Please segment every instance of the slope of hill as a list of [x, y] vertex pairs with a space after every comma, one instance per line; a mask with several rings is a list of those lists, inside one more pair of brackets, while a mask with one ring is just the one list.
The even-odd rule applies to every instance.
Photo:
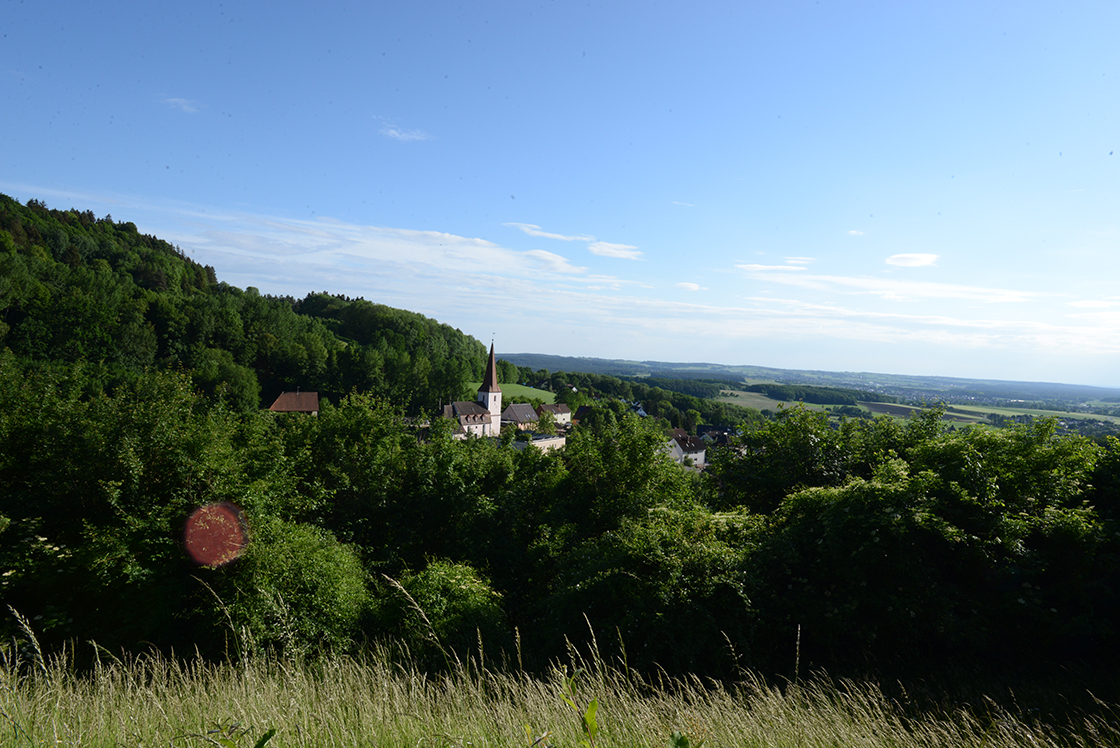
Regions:
[[263, 296], [253, 287], [243, 290], [218, 281], [213, 267], [199, 265], [169, 243], [139, 232], [134, 224], [96, 217], [90, 212], [52, 210], [34, 199], [25, 206], [0, 194], [0, 343], [21, 358], [44, 366], [83, 363], [90, 391], [100, 391], [130, 380], [146, 369], [188, 369], [197, 387], [237, 409], [251, 410], [270, 403], [280, 392], [300, 388], [337, 397], [356, 389], [386, 398], [415, 413], [466, 394], [465, 383], [480, 376], [486, 350], [476, 339], [421, 315], [367, 302], [314, 293], [301, 301]]

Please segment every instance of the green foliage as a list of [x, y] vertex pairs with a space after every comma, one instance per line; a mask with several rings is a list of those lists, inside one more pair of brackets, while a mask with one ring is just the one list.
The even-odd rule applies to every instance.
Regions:
[[555, 435], [557, 432], [556, 418], [552, 411], [546, 409], [541, 411], [539, 415], [536, 430], [543, 434], [550, 435]]
[[716, 451], [711, 460], [711, 473], [718, 486], [716, 508], [746, 507], [757, 513], [768, 513], [774, 510], [786, 495], [800, 488], [840, 484], [844, 478], [847, 466], [845, 434], [829, 427], [827, 414], [799, 406], [781, 413], [777, 419], [769, 422], [762, 428], [744, 435], [734, 449]]
[[421, 572], [404, 574], [397, 589], [387, 590], [380, 604], [379, 616], [384, 627], [409, 644], [414, 654], [436, 660], [437, 651], [460, 660], [484, 641], [500, 649], [509, 639], [505, 613], [501, 604], [501, 597], [469, 564], [432, 560]]
[[345, 651], [352, 648], [359, 635], [360, 625], [372, 604], [365, 573], [357, 556], [352, 549], [340, 543], [329, 533], [316, 527], [266, 517], [252, 524], [253, 536], [244, 559], [228, 569], [214, 570], [211, 575], [236, 630], [245, 633], [250, 646], [300, 657], [324, 651]]
[[3, 317], [0, 337], [19, 357], [39, 361], [93, 362], [110, 368], [115, 379], [153, 367], [194, 369], [195, 382], [208, 396], [245, 412], [268, 404], [281, 392], [300, 388], [339, 398], [354, 388], [396, 401], [412, 413], [430, 412], [437, 404], [464, 397], [465, 383], [480, 374], [486, 352], [478, 342], [449, 327], [419, 315], [357, 300], [313, 294], [302, 302], [264, 297], [252, 288], [243, 291], [215, 280], [213, 268], [199, 266], [166, 242], [138, 233], [134, 226], [71, 211], [50, 210], [34, 201], [25, 207], [0, 194], [0, 313]]
[[771, 399], [782, 401], [799, 401], [807, 403], [855, 406], [859, 401], [892, 403], [898, 401], [895, 397], [867, 391], [841, 388], [771, 383], [763, 383], [738, 387], [746, 391], [763, 393]]
[[619, 420], [604, 424], [598, 431], [579, 429], [568, 439], [565, 454], [569, 472], [568, 503], [563, 521], [570, 521], [584, 526], [593, 534], [616, 528], [626, 518], [639, 517], [658, 504], [677, 506], [688, 503], [688, 481], [667, 456], [664, 436], [655, 424], [627, 413]]
[[586, 739], [578, 743], [587, 748], [594, 748], [599, 731], [596, 715], [598, 708], [598, 703], [596, 699], [591, 699], [585, 707], [582, 703], [576, 689], [576, 681], [582, 671], [576, 669], [570, 677], [565, 678], [561, 697], [564, 703], [574, 711], [579, 718], [581, 729]]
[[761, 525], [747, 515], [725, 515], [715, 519], [701, 510], [683, 512], [662, 509], [623, 523], [618, 529], [583, 542], [561, 557], [552, 594], [540, 603], [534, 627], [541, 634], [578, 641], [587, 636], [587, 622], [598, 630], [615, 632], [625, 644], [631, 664], [644, 669], [655, 664], [675, 672], [729, 673], [737, 664], [728, 657], [729, 642], [743, 655], [749, 651], [755, 615], [748, 593], [748, 581], [743, 564], [759, 540]]

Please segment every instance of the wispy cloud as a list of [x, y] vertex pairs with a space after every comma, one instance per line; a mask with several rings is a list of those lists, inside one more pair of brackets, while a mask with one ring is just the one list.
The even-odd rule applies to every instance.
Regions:
[[786, 257], [786, 264], [804, 266], [811, 264], [815, 261], [815, 258], [807, 257]]
[[864, 232], [855, 229], [847, 230], [847, 234], [853, 236], [860, 236], [864, 235]]
[[754, 279], [821, 292], [873, 295], [891, 301], [911, 301], [935, 299], [950, 299], [994, 303], [1028, 302], [1041, 298], [1042, 294], [1016, 290], [877, 277], [858, 277], [800, 274], [774, 271], [804, 270], [800, 267], [787, 266], [738, 265], [736, 267], [747, 272]]
[[1071, 306], [1082, 308], [1100, 308], [1100, 309], [1120, 306], [1120, 300], [1079, 300], [1068, 303]]
[[532, 224], [510, 222], [502, 224], [509, 227], [518, 228], [526, 234], [531, 236], [554, 239], [564, 241], [581, 241], [592, 242], [596, 240], [593, 236], [581, 235], [565, 235], [547, 232], [542, 230], [540, 226]]
[[601, 256], [634, 260], [639, 259], [642, 253], [636, 246], [598, 241], [590, 244], [588, 248], [592, 253]]
[[382, 124], [379, 131], [381, 135], [403, 142], [413, 142], [424, 141], [433, 139], [433, 136], [421, 130], [403, 128], [396, 124], [385, 119], [378, 117]]
[[614, 258], [636, 260], [643, 254], [635, 245], [630, 245], [597, 241], [595, 237], [590, 235], [566, 235], [543, 231], [539, 225], [514, 222], [508, 222], [502, 225], [519, 229], [528, 235], [532, 236], [564, 241], [579, 241], [588, 242], [588, 250], [595, 255]]
[[703, 287], [696, 283], [688, 282], [681, 282], [676, 284], [676, 287], [684, 290], [693, 292], [707, 289]]
[[381, 129], [381, 134], [385, 136], [399, 141], [406, 142], [426, 141], [432, 138], [428, 133], [418, 130], [404, 130], [399, 128], [386, 126]]
[[201, 105], [197, 102], [192, 100], [181, 98], [170, 97], [161, 99], [163, 103], [171, 107], [186, 113], [195, 113], [199, 111]]
[[803, 266], [791, 265], [772, 265], [750, 264], [741, 264], [734, 267], [754, 273], [766, 273], [786, 271], [802, 271], [806, 269]]
[[678, 201], [672, 201], [673, 206], [674, 205], [686, 207], [695, 207], [695, 205], [691, 203]]
[[886, 264], [898, 267], [915, 267], [934, 266], [939, 258], [939, 255], [933, 254], [896, 254], [885, 259]]

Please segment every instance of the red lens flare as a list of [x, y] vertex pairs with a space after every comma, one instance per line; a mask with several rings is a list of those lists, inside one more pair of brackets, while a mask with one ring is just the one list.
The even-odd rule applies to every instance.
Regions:
[[184, 535], [185, 548], [191, 559], [197, 564], [210, 567], [219, 567], [236, 559], [243, 553], [248, 538], [241, 510], [232, 503], [206, 505], [194, 510], [187, 520]]

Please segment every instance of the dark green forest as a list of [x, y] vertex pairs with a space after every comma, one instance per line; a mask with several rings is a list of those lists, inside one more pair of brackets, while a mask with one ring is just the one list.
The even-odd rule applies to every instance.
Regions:
[[300, 301], [262, 296], [254, 287], [242, 290], [217, 280], [214, 268], [197, 264], [167, 242], [138, 232], [134, 224], [93, 217], [91, 212], [51, 210], [34, 199], [25, 206], [0, 194], [0, 341], [21, 359], [34, 362], [41, 368], [84, 363], [89, 393], [133, 383], [142, 371], [186, 369], [198, 389], [236, 410], [250, 412], [269, 404], [282, 392], [300, 388], [337, 399], [355, 389], [389, 399], [415, 414], [469, 393], [465, 383], [480, 378], [486, 352], [482, 344], [459, 331], [418, 314], [327, 294], [312, 294]]
[[[518, 379], [548, 381], [560, 400], [592, 407], [561, 451], [515, 450], [509, 440], [453, 439], [451, 424], [429, 415], [480, 377], [486, 351], [478, 341], [420, 315], [324, 293], [296, 301], [233, 288], [165, 242], [111, 219], [1, 199], [0, 219], [0, 597], [28, 620], [45, 648], [137, 653], [148, 648], [220, 658], [267, 650], [309, 657], [324, 651], [356, 652], [373, 641], [399, 641], [433, 669], [482, 645], [491, 660], [518, 657], [534, 668], [592, 640], [635, 668], [722, 678], [749, 668], [777, 676], [824, 667], [833, 673], [928, 674], [952, 665], [997, 673], [1025, 667], [1111, 672], [1118, 640], [1120, 441], [1058, 435], [1054, 423], [949, 431], [935, 409], [903, 423], [886, 418], [829, 423], [826, 414], [795, 407], [769, 419], [747, 409], [719, 410], [705, 398], [606, 376], [518, 371]], [[217, 569], [194, 565], [183, 550], [184, 524], [192, 509], [217, 502], [240, 506], [251, 537], [240, 558]], [[667, 458], [664, 427], [692, 422], [739, 424], [741, 434], [701, 472], [683, 469]], [[277, 393], [299, 387], [328, 395], [317, 417], [261, 411]], [[15, 618], [0, 623], [0, 635], [16, 633]], [[633, 414], [635, 402], [645, 402], [649, 418]]]

